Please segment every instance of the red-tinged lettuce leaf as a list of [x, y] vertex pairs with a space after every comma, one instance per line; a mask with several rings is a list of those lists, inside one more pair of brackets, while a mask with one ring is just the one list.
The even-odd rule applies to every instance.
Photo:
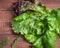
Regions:
[[23, 2], [19, 8], [21, 13], [22, 12], [23, 12], [31, 10], [33, 11], [37, 11], [41, 13], [46, 13], [43, 11], [46, 11], [46, 7], [44, 5], [37, 3], [36, 2], [36, 1], [39, 2], [36, 0], [35, 1], [35, 3], [33, 3], [29, 1], [23, 1]]

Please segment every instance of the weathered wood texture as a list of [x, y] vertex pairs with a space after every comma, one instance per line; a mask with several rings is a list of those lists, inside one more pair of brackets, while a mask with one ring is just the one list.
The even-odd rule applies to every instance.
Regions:
[[[11, 48], [11, 46], [10, 46], [12, 42], [17, 36], [18, 35], [14, 35], [11, 30], [11, 20], [14, 16], [12, 11], [8, 11], [12, 9], [11, 8], [12, 3], [18, 1], [16, 0], [0, 0], [0, 45], [2, 40], [2, 39], [8, 37], [10, 38], [10, 40], [6, 46], [3, 47], [6, 48]], [[46, 7], [51, 9], [55, 8], [59, 8], [60, 6], [60, 0], [40, 0], [41, 3], [46, 5]], [[16, 48], [28, 48], [29, 46], [29, 44], [25, 41], [22, 39], [19, 41], [18, 41], [15, 47]], [[60, 37], [58, 37], [56, 44], [56, 48], [60, 48]]]

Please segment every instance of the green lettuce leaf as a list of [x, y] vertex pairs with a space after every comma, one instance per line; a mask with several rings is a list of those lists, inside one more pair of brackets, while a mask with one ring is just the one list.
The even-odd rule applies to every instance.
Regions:
[[[12, 28], [14, 32], [18, 34], [21, 33], [22, 35], [30, 33], [34, 33], [35, 32], [40, 35], [45, 32], [42, 31], [44, 27], [43, 21], [42, 23], [43, 18], [42, 20], [43, 16], [41, 18], [41, 14], [40, 16], [39, 12], [33, 12], [31, 13], [24, 13], [20, 15], [12, 20]], [[38, 16], [36, 15], [39, 14]], [[36, 13], [36, 14], [35, 15], [35, 13]], [[45, 17], [44, 16], [44, 18], [45, 18]]]
[[[60, 31], [60, 8], [55, 9], [51, 10], [51, 16], [54, 16], [56, 19], [55, 19], [56, 20], [55, 22], [57, 22], [55, 23], [55, 26], [58, 26], [58, 29], [57, 29], [58, 31], [57, 30], [58, 34], [60, 34], [59, 30]], [[57, 27], [56, 28], [57, 28]]]
[[53, 31], [47, 30], [45, 34], [43, 35], [42, 40], [44, 47], [45, 48], [55, 48], [55, 43], [57, 39], [58, 35], [54, 29]]
[[41, 37], [42, 36], [36, 38], [39, 38], [31, 45], [34, 46], [36, 48], [55, 48], [55, 43], [57, 39], [58, 35], [56, 32], [57, 31], [53, 31], [47, 30], [45, 34]]

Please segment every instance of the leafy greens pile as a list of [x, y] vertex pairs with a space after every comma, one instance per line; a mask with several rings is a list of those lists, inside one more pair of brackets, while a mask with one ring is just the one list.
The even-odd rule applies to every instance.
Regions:
[[[20, 16], [15, 17], [12, 21], [12, 30], [15, 32], [13, 33], [20, 34], [23, 36], [24, 36], [25, 39], [30, 43], [31, 43], [32, 48], [55, 48], [55, 43], [58, 37], [58, 34], [60, 34], [59, 31], [60, 27], [59, 29], [60, 20], [59, 16], [60, 18], [60, 8], [54, 9], [52, 10], [48, 9], [47, 10], [45, 6], [41, 4], [36, 0], [34, 0], [34, 2], [27, 1], [23, 2], [25, 3], [20, 6], [20, 10], [21, 14], [18, 15]], [[13, 46], [13, 45], [12, 44], [12, 46]]]

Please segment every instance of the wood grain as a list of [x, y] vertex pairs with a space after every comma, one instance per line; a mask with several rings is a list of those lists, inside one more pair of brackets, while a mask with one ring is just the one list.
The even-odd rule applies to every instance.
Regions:
[[[10, 40], [7, 45], [2, 48], [11, 48], [11, 46], [10, 46], [12, 42], [17, 36], [18, 35], [15, 35], [11, 32], [13, 32], [11, 29], [11, 21], [14, 16], [14, 14], [11, 10], [11, 7], [12, 3], [18, 1], [16, 0], [0, 0], [0, 45], [2, 40], [3, 39], [9, 37], [10, 39]], [[40, 0], [40, 2], [46, 6], [46, 7], [51, 9], [58, 8], [60, 7], [60, 0]], [[31, 44], [29, 44], [24, 40], [21, 38], [22, 39], [18, 41], [15, 47], [16, 48], [29, 48], [29, 45]], [[56, 43], [56, 48], [60, 48], [60, 36], [59, 36]], [[23, 0], [21, 0], [21, 1], [22, 1]]]

